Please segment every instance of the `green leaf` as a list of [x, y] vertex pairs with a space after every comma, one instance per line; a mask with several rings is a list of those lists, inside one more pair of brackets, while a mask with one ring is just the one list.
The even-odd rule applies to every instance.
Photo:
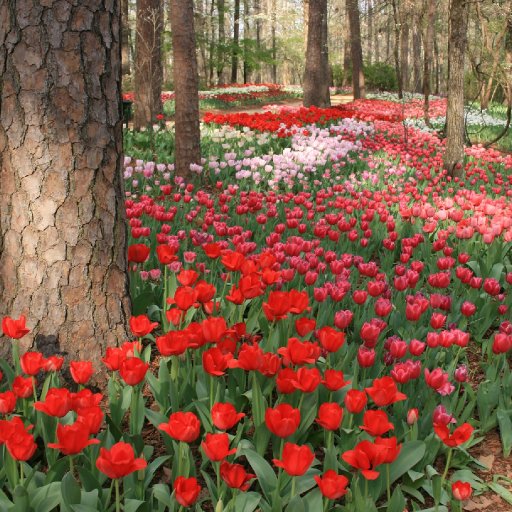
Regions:
[[257, 452], [250, 448], [244, 448], [242, 442], [238, 452], [238, 456], [242, 455], [246, 457], [250, 465], [257, 476], [260, 485], [266, 497], [270, 499], [277, 486], [277, 477], [269, 463], [261, 456]]
[[304, 496], [303, 500], [305, 507], [306, 512], [317, 512], [322, 510], [323, 504], [323, 500], [321, 492], [318, 488], [316, 488]]
[[37, 489], [31, 496], [31, 507], [38, 512], [49, 512], [58, 506], [61, 502], [62, 495], [61, 494], [61, 481], [57, 482], [53, 482]]
[[395, 461], [390, 466], [390, 479], [391, 483], [399, 479], [403, 475], [414, 467], [423, 457], [427, 448], [423, 441], [411, 441], [403, 444], [400, 453]]
[[72, 474], [70, 472], [66, 473], [61, 482], [61, 490], [63, 502], [63, 510], [70, 510], [70, 505], [75, 504], [79, 504], [81, 501], [81, 492], [80, 488]]
[[387, 512], [396, 512], [405, 510], [406, 501], [399, 484], [395, 488], [390, 501], [389, 502], [387, 508]]
[[488, 482], [488, 487], [494, 491], [497, 494], [504, 500], [508, 503], [512, 505], [512, 493], [507, 489], [500, 484], [496, 482]]
[[285, 512], [306, 512], [306, 510], [304, 502], [301, 497], [298, 494], [293, 497], [292, 498], [289, 503], [285, 510], [287, 511]]
[[510, 455], [512, 448], [512, 430], [511, 411], [500, 408], [497, 411], [497, 418], [499, 426], [500, 434], [503, 447], [503, 453], [504, 457], [508, 457]]
[[261, 495], [255, 492], [245, 492], [238, 495], [235, 502], [235, 510], [239, 511], [238, 510], [246, 512], [253, 512], [258, 506], [261, 500]]
[[124, 512], [136, 512], [145, 502], [140, 500], [132, 499], [125, 499], [124, 502]]

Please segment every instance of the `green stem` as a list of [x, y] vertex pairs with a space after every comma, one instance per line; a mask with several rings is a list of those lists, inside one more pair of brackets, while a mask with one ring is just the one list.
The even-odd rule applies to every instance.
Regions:
[[388, 505], [391, 499], [391, 490], [390, 483], [391, 485], [390, 478], [390, 465], [388, 464], [386, 464], [386, 477], [387, 491], [387, 495]]
[[220, 462], [216, 462], [215, 465], [216, 476], [217, 486], [217, 501], [220, 501], [221, 499], [221, 485], [220, 466]]
[[20, 461], [20, 482], [22, 486], [24, 483], [24, 478], [23, 463], [24, 462]]
[[73, 457], [71, 456], [69, 456], [69, 460], [70, 472], [73, 477], [74, 477], [74, 468]]
[[131, 404], [130, 411], [130, 432], [132, 436], [138, 434], [137, 429], [138, 405], [139, 399], [138, 401], [139, 395], [139, 386], [134, 386], [132, 390]]
[[296, 487], [296, 477], [292, 477], [291, 492], [290, 499], [293, 499], [294, 495], [295, 497]]
[[32, 377], [33, 392], [34, 398], [34, 403], [37, 402], [38, 398], [37, 395], [36, 382], [35, 377]]
[[12, 346], [13, 367], [16, 369], [16, 374], [20, 374], [20, 367], [19, 346], [19, 340], [17, 339], [13, 339]]
[[365, 501], [367, 500], [368, 496], [368, 479], [365, 478], [365, 486], [364, 484], [365, 492], [364, 490]]
[[323, 508], [324, 512], [327, 512], [329, 507], [329, 499], [325, 498], [324, 503], [324, 504]]
[[167, 332], [168, 328], [166, 314], [167, 305], [168, 289], [168, 269], [167, 265], [164, 265], [164, 291], [163, 295], [162, 316], [162, 325], [164, 332]]
[[[440, 495], [439, 499], [440, 501], [442, 495], [444, 484], [445, 481], [450, 467], [452, 456], [453, 451], [451, 447], [448, 451], [446, 463], [444, 472], [443, 473], [441, 479], [440, 491], [441, 495]], [[437, 501], [436, 499], [435, 510], [436, 512], [438, 511], [439, 503], [438, 499]]]
[[120, 512], [121, 510], [120, 496], [119, 487], [119, 479], [115, 479], [115, 485], [116, 503], [116, 512]]

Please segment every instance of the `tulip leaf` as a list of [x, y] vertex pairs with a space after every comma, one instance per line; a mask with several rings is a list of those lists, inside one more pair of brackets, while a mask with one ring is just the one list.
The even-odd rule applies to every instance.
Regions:
[[168, 456], [161, 456], [149, 463], [145, 471], [145, 475], [144, 488], [148, 488], [151, 482], [156, 471], [160, 467], [172, 457]]
[[167, 507], [171, 508], [172, 504], [171, 495], [168, 486], [163, 484], [155, 484], [152, 489], [152, 496], [161, 503]]
[[62, 505], [63, 510], [66, 511], [70, 510], [70, 505], [77, 504], [81, 503], [81, 491], [79, 486], [73, 475], [69, 472], [64, 475], [64, 476], [61, 482], [61, 490], [63, 502]]
[[61, 502], [61, 482], [52, 482], [47, 485], [40, 487], [33, 492], [31, 499], [31, 507], [39, 512], [49, 512], [57, 507]]
[[248, 448], [239, 448], [238, 452], [238, 456], [245, 456], [257, 477], [260, 485], [266, 497], [270, 499], [272, 494], [277, 486], [277, 477], [269, 463], [260, 455], [252, 449]]
[[246, 492], [238, 495], [236, 499], [235, 506], [235, 510], [238, 510], [246, 512], [253, 512], [258, 506], [261, 500], [261, 495], [255, 492]]
[[387, 506], [387, 512], [391, 512], [402, 511], [405, 509], [406, 501], [399, 484], [395, 488], [390, 501]]
[[500, 434], [503, 447], [503, 453], [504, 457], [508, 457], [510, 455], [512, 448], [512, 430], [511, 411], [500, 408], [497, 411], [497, 418], [499, 426]]
[[140, 500], [132, 499], [125, 499], [124, 502], [124, 512], [136, 512], [145, 502]]
[[496, 482], [490, 482], [486, 485], [492, 490], [502, 498], [503, 500], [512, 505], [512, 494], [508, 489], [504, 487], [500, 484]]
[[404, 443], [396, 460], [390, 464], [390, 479], [391, 483], [397, 480], [404, 474], [414, 467], [423, 457], [426, 450], [425, 442], [417, 440], [419, 441], [412, 441]]
[[314, 512], [321, 511], [323, 506], [322, 495], [320, 489], [316, 488], [307, 494], [303, 498], [303, 502], [305, 506], [305, 512]]
[[287, 511], [285, 512], [306, 512], [306, 508], [303, 500], [298, 494], [294, 496], [293, 496], [285, 510]]

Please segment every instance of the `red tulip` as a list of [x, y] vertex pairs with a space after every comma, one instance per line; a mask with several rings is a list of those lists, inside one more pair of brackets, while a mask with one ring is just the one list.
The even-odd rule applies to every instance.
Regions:
[[293, 337], [288, 340], [287, 346], [279, 348], [278, 352], [283, 358], [285, 365], [302, 365], [315, 363], [320, 355], [320, 349], [317, 343], [307, 342], [309, 341], [302, 342], [297, 338]]
[[244, 417], [245, 417], [245, 413], [238, 413], [233, 405], [229, 403], [215, 403], [211, 409], [211, 413], [212, 421], [215, 427], [221, 430], [229, 430], [235, 425]]
[[44, 361], [44, 367], [43, 369], [48, 372], [55, 372], [60, 371], [62, 367], [64, 362], [64, 358], [60, 356], [53, 355], [49, 357]]
[[174, 482], [173, 487], [176, 499], [180, 505], [184, 507], [188, 507], [192, 505], [196, 502], [200, 492], [201, 488], [197, 481], [197, 479], [193, 477], [187, 478], [182, 476], [178, 476]]
[[437, 435], [446, 446], [451, 447], [455, 447], [467, 442], [470, 438], [473, 432], [473, 428], [469, 423], [465, 423], [455, 429], [451, 435], [447, 425], [443, 424], [434, 423], [434, 430]]
[[97, 469], [106, 475], [109, 479], [117, 479], [122, 478], [136, 471], [143, 469], [147, 467], [147, 462], [142, 458], [135, 458], [135, 454], [133, 448], [130, 444], [123, 442], [118, 442], [109, 449], [104, 448], [100, 448], [100, 453], [96, 461], [96, 465]]
[[267, 302], [264, 302], [262, 306], [263, 311], [266, 317], [269, 322], [279, 320], [286, 318], [290, 309], [290, 302], [289, 293], [282, 291], [271, 291], [268, 297]]
[[120, 368], [119, 373], [124, 382], [130, 386], [134, 386], [138, 384], [144, 380], [146, 374], [150, 364], [145, 363], [137, 357], [127, 357], [122, 363]]
[[3, 415], [9, 414], [15, 410], [16, 404], [16, 400], [17, 398], [13, 391], [8, 390], [0, 394], [0, 414], [5, 414]]
[[233, 357], [231, 353], [224, 354], [218, 347], [213, 347], [203, 352], [202, 359], [203, 368], [208, 375], [219, 376], [224, 375], [227, 368], [229, 362]]
[[202, 325], [203, 334], [204, 338], [207, 343], [215, 343], [220, 342], [227, 330], [227, 326], [226, 321], [223, 317], [210, 317], [203, 320]]
[[320, 405], [318, 412], [318, 416], [316, 422], [325, 429], [334, 431], [340, 427], [343, 417], [343, 410], [337, 403], [333, 402], [325, 402]]
[[394, 425], [389, 421], [388, 416], [385, 411], [377, 410], [369, 410], [364, 413], [363, 419], [363, 424], [360, 428], [365, 431], [370, 435], [374, 437], [381, 436], [390, 430], [394, 429]]
[[93, 366], [91, 361], [71, 361], [70, 366], [70, 372], [73, 379], [77, 384], [86, 384], [92, 376], [93, 372]]
[[2, 319], [2, 330], [4, 335], [9, 337], [13, 339], [19, 339], [21, 338], [30, 331], [25, 325], [26, 319], [24, 315], [21, 315], [18, 319], [14, 319], [8, 316]]
[[350, 465], [360, 470], [364, 477], [369, 480], [374, 480], [379, 477], [379, 472], [375, 471], [375, 467], [383, 463], [386, 457], [387, 451], [387, 447], [379, 446], [369, 441], [365, 440], [357, 444], [353, 450], [349, 450], [342, 454], [342, 459]]
[[97, 407], [100, 403], [103, 397], [102, 393], [94, 393], [88, 389], [84, 389], [76, 393], [70, 393], [71, 406], [71, 410], [78, 411], [79, 409], [83, 409], [93, 407]]
[[93, 444], [98, 444], [101, 442], [97, 439], [89, 439], [90, 432], [87, 425], [82, 422], [78, 421], [71, 425], [62, 425], [60, 422], [57, 426], [57, 443], [48, 443], [48, 447], [58, 449], [65, 455], [74, 455], [79, 453], [86, 447]]
[[307, 318], [302, 318], [295, 320], [295, 327], [296, 331], [299, 336], [304, 337], [315, 329], [316, 325], [316, 320]]
[[131, 316], [129, 322], [132, 333], [137, 337], [143, 337], [150, 333], [159, 325], [158, 322], [151, 322], [149, 318], [145, 315], [140, 315], [136, 316]]
[[317, 331], [317, 336], [323, 348], [328, 352], [335, 352], [341, 348], [345, 341], [345, 333], [328, 326], [322, 328]]
[[164, 335], [156, 338], [156, 345], [161, 355], [165, 357], [182, 355], [186, 351], [189, 346], [189, 337], [185, 331], [173, 331], [168, 332]]
[[166, 265], [178, 260], [178, 258], [176, 255], [176, 249], [168, 245], [158, 245], [156, 248], [157, 257], [159, 261], [162, 265]]
[[239, 464], [231, 464], [227, 461], [223, 461], [220, 466], [220, 474], [222, 478], [230, 488], [239, 489], [245, 492], [248, 490], [251, 484], [249, 483], [256, 475], [247, 472], [243, 466]]
[[201, 424], [197, 416], [191, 412], [177, 412], [170, 415], [169, 422], [160, 424], [158, 428], [166, 433], [171, 437], [176, 440], [188, 443], [195, 441], [199, 437]]
[[300, 410], [293, 408], [290, 404], [283, 403], [274, 408], [267, 408], [265, 415], [265, 422], [268, 429], [275, 435], [279, 437], [284, 438], [291, 436], [298, 428], [301, 419]]
[[81, 408], [77, 409], [77, 421], [80, 421], [86, 425], [88, 429], [90, 434], [97, 434], [100, 430], [101, 426], [103, 422], [104, 414], [101, 408], [97, 406], [93, 406], [91, 407]]
[[367, 403], [367, 397], [365, 391], [362, 391], [353, 389], [346, 392], [344, 400], [345, 406], [348, 411], [353, 414], [358, 414], [363, 410]]
[[17, 398], [22, 398], [24, 399], [30, 397], [33, 393], [33, 377], [16, 376], [13, 381], [12, 386], [12, 390]]
[[397, 458], [399, 454], [401, 449], [401, 445], [397, 444], [397, 437], [386, 438], [378, 437], [375, 440], [375, 445], [385, 448], [385, 454], [384, 458], [383, 463], [392, 463]]
[[321, 383], [330, 391], [336, 391], [351, 383], [344, 380], [344, 376], [342, 371], [333, 370], [329, 369], [324, 371], [324, 378]]
[[343, 496], [347, 493], [347, 487], [349, 480], [345, 476], [337, 474], [333, 469], [327, 470], [322, 476], [315, 475], [314, 478], [323, 496], [330, 500], [336, 500]]
[[45, 360], [42, 354], [38, 352], [25, 352], [20, 359], [21, 368], [24, 373], [31, 376], [35, 375], [41, 371], [44, 367]]
[[36, 410], [43, 412], [49, 416], [59, 417], [59, 418], [63, 417], [71, 410], [72, 404], [70, 392], [65, 388], [50, 388], [46, 394], [44, 402], [42, 401], [35, 402], [34, 406]]
[[458, 480], [452, 484], [452, 493], [453, 497], [457, 500], [462, 501], [466, 500], [470, 498], [472, 493], [472, 488], [470, 483]]
[[282, 468], [289, 476], [300, 476], [306, 473], [314, 459], [314, 454], [309, 447], [310, 446], [304, 445], [300, 446], [292, 443], [287, 442], [284, 446], [281, 460], [277, 459], [273, 459], [273, 463], [278, 467]]
[[408, 397], [406, 395], [398, 391], [395, 381], [390, 376], [386, 376], [379, 379], [374, 379], [372, 387], [366, 388], [366, 391], [373, 400], [376, 405], [380, 407], [389, 405], [398, 401], [404, 400]]
[[122, 348], [114, 347], [108, 347], [106, 350], [105, 356], [102, 360], [105, 365], [109, 370], [114, 371], [119, 370], [121, 364], [126, 357], [126, 355]]
[[218, 434], [214, 434], [208, 433], [201, 445], [205, 454], [211, 461], [216, 462], [223, 460], [228, 456], [237, 452], [236, 448], [229, 450], [229, 439], [228, 434], [224, 433]]
[[141, 263], [145, 262], [148, 258], [150, 253], [150, 248], [144, 244], [133, 244], [128, 247], [128, 262]]
[[27, 461], [33, 456], [37, 448], [37, 445], [33, 435], [28, 432], [25, 428], [21, 420], [13, 423], [12, 426], [13, 427], [5, 443], [8, 451], [12, 458], [19, 461]]

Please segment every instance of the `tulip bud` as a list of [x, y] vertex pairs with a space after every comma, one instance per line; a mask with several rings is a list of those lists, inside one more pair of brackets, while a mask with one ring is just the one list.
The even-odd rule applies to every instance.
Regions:
[[407, 421], [408, 425], [412, 425], [416, 423], [418, 421], [419, 417], [419, 411], [417, 408], [413, 408], [408, 411], [407, 416]]

